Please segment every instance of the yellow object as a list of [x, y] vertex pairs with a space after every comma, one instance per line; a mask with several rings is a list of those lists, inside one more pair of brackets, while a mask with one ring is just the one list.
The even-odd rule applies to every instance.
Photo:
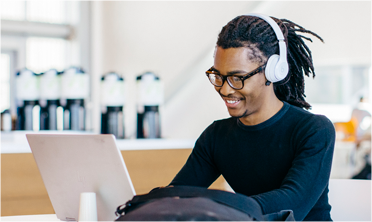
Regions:
[[351, 118], [351, 120], [347, 122], [335, 122], [334, 125], [336, 133], [336, 140], [348, 142], [355, 142], [356, 140], [356, 131], [358, 124], [357, 119], [355, 118]]

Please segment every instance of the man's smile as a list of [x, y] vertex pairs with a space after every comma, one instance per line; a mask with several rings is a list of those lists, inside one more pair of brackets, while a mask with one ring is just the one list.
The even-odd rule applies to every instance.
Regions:
[[226, 106], [229, 108], [233, 108], [237, 106], [241, 101], [243, 99], [234, 98], [222, 97], [225, 102]]

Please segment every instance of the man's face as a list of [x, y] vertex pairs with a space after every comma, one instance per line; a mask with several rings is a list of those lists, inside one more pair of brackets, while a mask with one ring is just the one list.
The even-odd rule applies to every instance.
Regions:
[[[269, 87], [265, 86], [266, 79], [263, 71], [249, 78], [244, 81], [244, 86], [242, 89], [238, 90], [231, 88], [226, 80], [222, 87], [215, 87], [216, 90], [225, 102], [228, 109], [229, 114], [234, 117], [243, 118], [257, 112], [261, 106], [265, 101], [265, 95]], [[246, 47], [233, 48], [223, 49], [218, 46], [215, 53], [214, 68], [222, 75], [226, 75], [234, 73], [234, 75], [241, 76], [254, 70], [262, 65], [249, 59], [252, 55], [252, 50]]]

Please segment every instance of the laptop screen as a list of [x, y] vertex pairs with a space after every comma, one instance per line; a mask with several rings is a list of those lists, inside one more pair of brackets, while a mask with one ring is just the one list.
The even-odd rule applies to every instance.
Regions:
[[55, 212], [58, 219], [67, 221], [70, 220], [78, 220], [80, 192], [92, 192], [96, 193], [97, 203], [97, 216], [99, 221], [112, 221], [116, 219], [115, 211], [118, 206], [123, 204], [135, 195], [135, 191], [121, 153], [116, 146], [114, 135], [64, 134], [26, 134], [27, 139], [40, 172], [42, 178]]

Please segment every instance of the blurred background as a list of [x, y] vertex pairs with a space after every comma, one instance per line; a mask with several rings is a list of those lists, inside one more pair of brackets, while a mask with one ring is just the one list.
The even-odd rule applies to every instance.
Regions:
[[218, 33], [224, 25], [236, 16], [251, 12], [262, 13], [279, 18], [286, 18], [320, 35], [326, 43], [313, 38], [314, 42], [306, 42], [313, 54], [316, 78], [306, 78], [306, 100], [313, 106], [311, 112], [326, 115], [335, 125], [337, 132], [337, 141], [332, 178], [350, 178], [361, 172], [370, 162], [371, 107], [369, 102], [371, 95], [371, 1], [243, 1], [171, 2], [91, 1], [1, 1], [1, 95], [2, 131], [3, 137], [22, 131], [75, 131], [91, 133], [113, 133], [119, 139], [154, 138], [189, 140], [195, 141], [202, 131], [215, 120], [229, 117], [226, 107], [206, 77], [204, 73], [213, 63], [213, 53]]
[[[215, 120], [229, 117], [226, 107], [204, 74], [213, 64], [213, 54], [218, 34], [223, 26], [236, 16], [253, 12], [288, 19], [316, 33], [324, 39], [325, 44], [313, 37], [313, 42], [306, 42], [313, 54], [316, 78], [306, 78], [305, 89], [307, 101], [312, 105], [311, 112], [327, 116], [334, 124], [336, 131], [336, 143], [331, 178], [344, 179], [371, 179], [371, 84], [371, 1], [363, 1], [160, 1], [137, 2], [127, 1], [1, 1], [1, 68], [0, 79], [1, 103], [2, 215], [47, 214], [54, 212], [26, 139], [25, 133], [113, 133], [127, 166], [137, 193], [146, 193], [155, 187], [167, 185], [183, 165], [191, 151], [195, 141], [205, 128]], [[215, 188], [229, 189], [228, 185], [219, 179]]]

